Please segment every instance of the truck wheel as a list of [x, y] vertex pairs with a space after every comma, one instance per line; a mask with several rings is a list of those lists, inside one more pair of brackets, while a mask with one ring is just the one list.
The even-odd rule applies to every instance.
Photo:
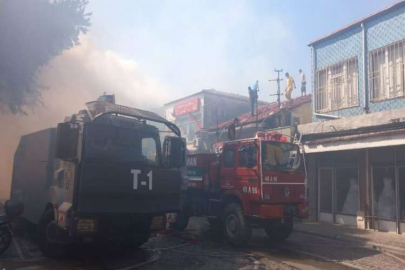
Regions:
[[251, 238], [252, 234], [252, 230], [250, 222], [246, 217], [244, 213], [243, 209], [241, 205], [237, 203], [231, 203], [225, 207], [224, 214], [224, 221], [223, 223], [226, 240], [233, 246], [244, 246]]
[[38, 229], [38, 234], [39, 246], [42, 252], [46, 257], [53, 258], [62, 258], [65, 256], [65, 252], [66, 246], [59, 244], [53, 243], [52, 238], [56, 237], [56, 233], [53, 229], [54, 227], [50, 225], [54, 220], [54, 213], [53, 208], [45, 211], [39, 222]]
[[267, 234], [271, 241], [278, 242], [284, 241], [285, 240], [291, 235], [293, 228], [293, 219], [291, 218], [287, 218], [289, 219], [285, 219], [284, 224], [277, 225], [271, 225], [266, 228], [265, 229], [266, 234]]
[[3, 227], [1, 228], [0, 229], [0, 254], [4, 252], [11, 244], [12, 240], [12, 235], [8, 228], [7, 227]]

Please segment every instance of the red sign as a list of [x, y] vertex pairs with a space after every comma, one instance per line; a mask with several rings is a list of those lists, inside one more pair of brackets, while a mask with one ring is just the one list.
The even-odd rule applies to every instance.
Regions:
[[199, 100], [198, 98], [194, 98], [196, 99], [189, 100], [185, 102], [178, 104], [174, 106], [174, 114], [175, 116], [179, 116], [192, 112], [199, 110]]
[[268, 132], [270, 133], [264, 132], [257, 132], [256, 134], [256, 138], [260, 138], [266, 140], [272, 140], [284, 142], [286, 141], [286, 137], [283, 135], [279, 133], [275, 132]]

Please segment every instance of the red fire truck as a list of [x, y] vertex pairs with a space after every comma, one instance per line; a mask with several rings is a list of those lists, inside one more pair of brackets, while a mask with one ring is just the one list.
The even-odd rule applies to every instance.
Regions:
[[291, 234], [295, 217], [302, 218], [309, 216], [305, 198], [305, 174], [300, 159], [299, 147], [295, 144], [286, 142], [286, 137], [278, 133], [258, 133], [255, 138], [227, 142], [218, 147], [220, 154], [192, 154], [187, 157], [187, 170], [190, 181], [189, 187], [182, 204], [182, 211], [176, 222], [177, 228], [186, 227], [191, 216], [204, 216], [208, 218], [211, 229], [223, 232], [226, 239], [230, 244], [237, 246], [243, 246], [250, 240], [252, 233], [252, 228], [264, 228], [270, 239], [274, 241], [283, 241]]

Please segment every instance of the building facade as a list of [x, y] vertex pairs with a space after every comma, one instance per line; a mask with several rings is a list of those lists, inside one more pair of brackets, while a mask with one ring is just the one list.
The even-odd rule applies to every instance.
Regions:
[[314, 97], [312, 111], [312, 119], [314, 123], [299, 126], [307, 168], [308, 192], [312, 219], [328, 222], [346, 224], [364, 228], [405, 233], [405, 108], [404, 94], [405, 87], [405, 2], [400, 2], [384, 10], [362, 19], [348, 26], [311, 43], [312, 59], [312, 77]]
[[[235, 130], [235, 139], [255, 138], [257, 131], [270, 132], [277, 132], [286, 135], [287, 141], [292, 142], [297, 132], [297, 126], [300, 124], [311, 123], [311, 104], [312, 96], [307, 94], [307, 96], [294, 98], [291, 103], [287, 102], [283, 102], [280, 108], [277, 102], [262, 105], [258, 107], [257, 115], [251, 115], [251, 111], [236, 116], [238, 123]], [[233, 119], [219, 123], [200, 131], [198, 135], [206, 145], [211, 146], [217, 143], [229, 141], [228, 134], [228, 127], [232, 124], [234, 119]], [[213, 151], [213, 148], [208, 148], [207, 152]]]
[[[182, 133], [182, 137], [186, 138], [187, 142], [187, 147], [192, 153], [204, 151], [205, 147], [200, 139], [196, 136], [196, 132], [206, 128], [233, 118], [241, 114], [250, 110], [250, 102], [248, 97], [232, 94], [211, 89], [209, 90], [204, 90], [189, 96], [176, 100], [170, 102], [164, 105], [164, 115], [166, 119], [176, 124], [180, 129]], [[259, 102], [259, 104], [265, 104], [265, 102]]]

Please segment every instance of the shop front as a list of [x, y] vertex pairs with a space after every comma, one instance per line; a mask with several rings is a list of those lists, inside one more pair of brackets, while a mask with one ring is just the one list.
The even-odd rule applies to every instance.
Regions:
[[315, 153], [305, 153], [309, 162], [317, 162], [308, 167], [310, 194], [310, 204], [316, 206], [311, 209], [316, 211], [316, 219], [320, 221], [341, 224], [382, 231], [405, 233], [405, 145], [398, 145], [394, 146], [385, 146], [369, 148]]
[[342, 152], [334, 152], [317, 154], [318, 164], [318, 192], [319, 196], [318, 200], [319, 218], [320, 221], [357, 226], [357, 217], [359, 210], [360, 201], [359, 186], [360, 173], [359, 166], [359, 151], [344, 151]]

